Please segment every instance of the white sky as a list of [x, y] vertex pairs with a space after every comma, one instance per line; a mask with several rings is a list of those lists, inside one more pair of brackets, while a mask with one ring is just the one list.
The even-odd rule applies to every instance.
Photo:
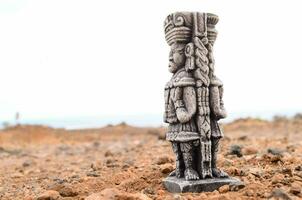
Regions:
[[302, 6], [301, 1], [253, 0], [248, 1], [236, 0], [166, 0], [162, 1], [128, 0], [93, 1], [61, 0], [42, 1], [18, 0], [0, 0], [0, 119], [11, 119], [18, 110], [23, 118], [60, 118], [75, 116], [161, 114], [163, 110], [163, 88], [171, 75], [167, 69], [169, 48], [164, 38], [163, 22], [167, 14], [176, 11], [189, 11], [212, 12], [219, 15], [220, 21], [217, 26], [219, 33], [215, 47], [216, 73], [225, 85], [225, 104], [229, 113], [258, 112], [268, 111], [273, 112], [302, 111], [301, 77], [302, 67], [302, 23]]

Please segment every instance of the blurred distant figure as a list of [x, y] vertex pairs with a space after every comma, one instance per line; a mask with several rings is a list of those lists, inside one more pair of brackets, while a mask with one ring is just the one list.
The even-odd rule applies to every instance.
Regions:
[[16, 112], [15, 117], [15, 121], [17, 126], [21, 125], [20, 124], [19, 122], [20, 116], [19, 112]]

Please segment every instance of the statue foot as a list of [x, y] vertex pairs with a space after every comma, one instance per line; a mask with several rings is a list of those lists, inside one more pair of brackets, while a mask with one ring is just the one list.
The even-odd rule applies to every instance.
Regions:
[[188, 180], [198, 180], [199, 178], [199, 177], [198, 173], [194, 170], [190, 168], [189, 168], [185, 170], [185, 179]]
[[176, 169], [172, 171], [169, 175], [170, 177], [175, 176], [178, 178], [184, 177], [182, 176], [184, 175], [180, 172], [181, 171]]
[[176, 170], [174, 170], [167, 176], [171, 177], [176, 176]]
[[222, 178], [227, 178], [230, 176], [225, 172], [216, 168], [213, 168], [212, 171], [213, 177]]

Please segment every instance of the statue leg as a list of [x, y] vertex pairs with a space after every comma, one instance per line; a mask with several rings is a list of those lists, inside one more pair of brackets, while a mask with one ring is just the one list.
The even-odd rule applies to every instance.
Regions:
[[211, 149], [212, 154], [212, 158], [211, 162], [212, 168], [212, 173], [214, 177], [222, 178], [226, 178], [229, 177], [227, 173], [223, 171], [218, 169], [217, 166], [217, 158], [219, 147], [220, 138], [213, 138], [213, 136], [211, 140], [212, 142], [212, 151]]
[[182, 157], [180, 148], [180, 144], [176, 142], [172, 142], [172, 148], [174, 153], [176, 157], [176, 166], [175, 170], [170, 173], [169, 176], [177, 176], [175, 177], [180, 178], [184, 176], [184, 165]]
[[181, 145], [180, 146], [183, 157], [183, 159], [185, 166], [185, 170], [184, 175], [186, 180], [197, 180], [199, 179], [199, 175], [198, 174], [193, 168], [193, 142], [183, 142], [179, 144]]

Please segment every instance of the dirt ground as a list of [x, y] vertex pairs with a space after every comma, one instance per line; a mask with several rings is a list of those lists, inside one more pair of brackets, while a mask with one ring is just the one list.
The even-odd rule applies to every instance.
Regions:
[[302, 118], [300, 114], [291, 119], [277, 117], [272, 121], [265, 121], [257, 119], [240, 119], [228, 124], [223, 125], [225, 136], [222, 142], [218, 165], [231, 175], [240, 179], [245, 183], [245, 187], [236, 191], [228, 187], [222, 187], [218, 191], [196, 194], [191, 193], [183, 194], [171, 194], [164, 189], [162, 181], [174, 167], [174, 156], [170, 145], [163, 137], [165, 128], [137, 128], [123, 124], [96, 129], [74, 130], [55, 129], [41, 126], [20, 126], [7, 128], [0, 131], [0, 199], [21, 199], [32, 200], [61, 199], [65, 200], [78, 199], [87, 200], [110, 199], [132, 200], [149, 199], [249, 199], [302, 199]]

